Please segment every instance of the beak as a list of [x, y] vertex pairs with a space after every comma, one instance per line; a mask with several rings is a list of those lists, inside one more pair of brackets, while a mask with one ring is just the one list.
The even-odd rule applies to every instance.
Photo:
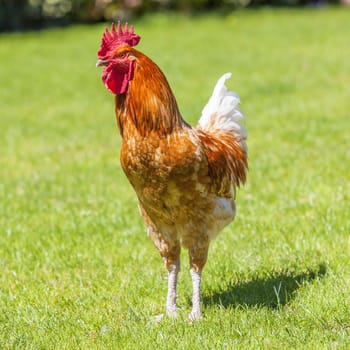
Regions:
[[105, 66], [109, 64], [109, 61], [108, 60], [104, 60], [98, 59], [96, 63], [96, 67]]

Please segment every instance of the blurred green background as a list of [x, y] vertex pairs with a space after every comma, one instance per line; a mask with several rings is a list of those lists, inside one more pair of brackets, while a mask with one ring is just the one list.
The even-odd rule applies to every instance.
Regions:
[[350, 0], [0, 0], [0, 31], [8, 31], [41, 28], [51, 26], [64, 25], [76, 22], [96, 22], [108, 20], [123, 20], [150, 12], [161, 11], [178, 11], [188, 13], [195, 13], [199, 11], [207, 11], [214, 10], [230, 11], [237, 8], [248, 7], [275, 6], [275, 7], [288, 6], [323, 6], [327, 4], [338, 4], [349, 5]]

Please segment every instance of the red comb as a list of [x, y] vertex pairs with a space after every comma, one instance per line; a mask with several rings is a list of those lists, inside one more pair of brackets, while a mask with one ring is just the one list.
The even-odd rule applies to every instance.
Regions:
[[125, 23], [124, 30], [123, 32], [121, 25], [119, 20], [118, 22], [117, 32], [115, 29], [115, 25], [116, 24], [112, 23], [111, 28], [111, 32], [106, 28], [102, 38], [101, 44], [98, 53], [98, 57], [102, 59], [108, 54], [108, 52], [115, 49], [122, 44], [126, 44], [130, 46], [136, 46], [140, 40], [140, 36], [134, 33], [134, 28], [131, 26], [129, 30], [128, 23]]

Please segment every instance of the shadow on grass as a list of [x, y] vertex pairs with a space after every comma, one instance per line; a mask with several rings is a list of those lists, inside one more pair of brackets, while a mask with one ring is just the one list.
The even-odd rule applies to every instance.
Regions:
[[325, 276], [327, 269], [326, 264], [320, 264], [317, 268], [308, 270], [301, 273], [297, 273], [288, 270], [280, 272], [272, 272], [271, 276], [258, 278], [248, 281], [244, 281], [229, 285], [226, 290], [215, 292], [210, 295], [203, 295], [203, 304], [207, 306], [214, 305], [220, 305], [225, 308], [233, 306], [243, 305], [253, 307], [255, 306], [275, 309], [288, 304], [295, 296], [298, 289], [304, 284]]

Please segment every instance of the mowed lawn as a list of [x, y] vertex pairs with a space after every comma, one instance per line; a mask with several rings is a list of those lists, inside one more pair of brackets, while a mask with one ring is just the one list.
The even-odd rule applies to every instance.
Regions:
[[350, 11], [344, 8], [311, 8], [298, 10], [252, 10], [221, 14], [209, 14], [191, 18], [174, 15], [155, 15], [133, 22], [142, 39], [138, 48], [158, 63], [169, 79], [185, 119], [195, 125], [219, 75], [228, 71], [233, 72], [228, 86], [240, 94], [247, 121], [250, 168], [246, 186], [238, 191], [238, 216], [211, 245], [208, 262], [203, 274], [203, 320], [192, 325], [186, 320], [191, 306], [191, 285], [186, 251], [182, 251], [182, 266], [178, 288], [180, 315], [177, 320], [164, 318], [160, 323], [154, 322], [154, 316], [164, 311], [167, 273], [157, 252], [147, 235], [138, 213], [136, 196], [122, 172], [118, 159], [121, 140], [115, 122], [113, 96], [107, 92], [100, 80], [101, 70], [95, 68], [96, 55], [104, 25], [81, 26], [27, 33], [1, 34], [0, 42], [0, 349], [345, 349], [350, 348], [350, 44]]

